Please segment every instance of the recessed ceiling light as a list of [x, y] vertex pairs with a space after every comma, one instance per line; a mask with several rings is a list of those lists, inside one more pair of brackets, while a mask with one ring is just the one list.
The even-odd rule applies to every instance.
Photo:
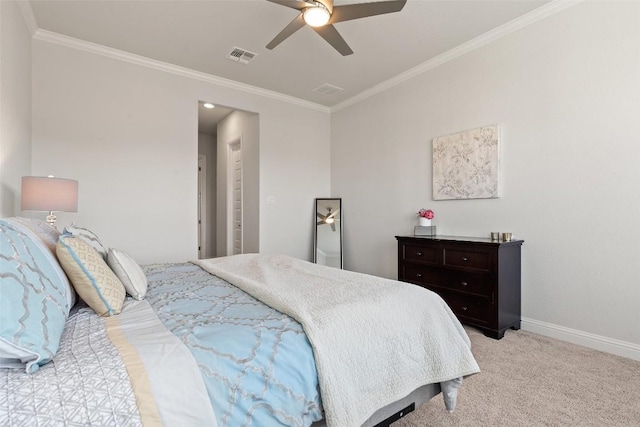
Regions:
[[209, 109], [213, 109], [215, 106], [211, 103], [205, 103], [204, 102], [203, 107]]

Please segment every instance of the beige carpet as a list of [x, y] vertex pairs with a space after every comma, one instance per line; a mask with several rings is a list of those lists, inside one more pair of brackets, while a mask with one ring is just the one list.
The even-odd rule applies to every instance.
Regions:
[[472, 328], [466, 328], [472, 342], [472, 349], [482, 372], [466, 379], [459, 393], [457, 409], [453, 414], [446, 413], [441, 394], [396, 423], [392, 427], [463, 426], [503, 426], [508, 427], [531, 426], [614, 426], [627, 427], [640, 426], [640, 362], [600, 352], [527, 332], [508, 330], [503, 340], [494, 340], [486, 337]]

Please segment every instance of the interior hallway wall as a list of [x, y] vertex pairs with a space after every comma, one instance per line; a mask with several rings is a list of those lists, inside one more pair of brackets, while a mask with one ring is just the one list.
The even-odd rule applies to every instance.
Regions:
[[206, 229], [206, 242], [204, 250], [204, 258], [211, 258], [216, 257], [216, 249], [217, 233], [216, 226], [217, 194], [217, 136], [213, 134], [198, 133], [198, 153], [206, 156], [206, 195], [205, 199], [207, 216], [202, 220]]

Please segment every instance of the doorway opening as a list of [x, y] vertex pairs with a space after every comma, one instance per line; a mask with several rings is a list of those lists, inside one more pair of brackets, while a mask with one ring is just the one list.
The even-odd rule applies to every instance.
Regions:
[[211, 258], [246, 252], [259, 252], [259, 114], [216, 105], [212, 108], [205, 108], [206, 101], [198, 101], [198, 258]]

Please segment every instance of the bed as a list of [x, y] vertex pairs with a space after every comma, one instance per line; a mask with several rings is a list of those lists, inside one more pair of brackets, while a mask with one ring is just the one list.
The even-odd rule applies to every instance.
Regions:
[[124, 252], [104, 247], [94, 232], [72, 225], [61, 234], [43, 221], [24, 218], [0, 219], [0, 292], [0, 426], [41, 425], [322, 426], [337, 427], [386, 425], [438, 394], [442, 394], [446, 410], [453, 410], [462, 378], [479, 372], [467, 335], [447, 306], [436, 294], [413, 285], [313, 264], [283, 255], [249, 254], [179, 263], [140, 266]]

